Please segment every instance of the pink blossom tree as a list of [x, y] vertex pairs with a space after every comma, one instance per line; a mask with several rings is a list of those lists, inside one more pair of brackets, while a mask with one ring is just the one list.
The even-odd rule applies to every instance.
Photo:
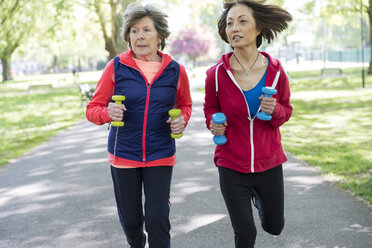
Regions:
[[211, 39], [208, 39], [206, 33], [202, 33], [199, 29], [189, 29], [184, 30], [180, 32], [176, 39], [170, 44], [171, 50], [171, 54], [176, 56], [183, 55], [187, 56], [193, 62], [195, 67], [197, 58], [203, 55], [207, 55], [211, 45]]

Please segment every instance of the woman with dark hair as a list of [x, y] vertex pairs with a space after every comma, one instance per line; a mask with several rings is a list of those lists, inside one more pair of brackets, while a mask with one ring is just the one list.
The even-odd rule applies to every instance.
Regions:
[[[264, 39], [270, 43], [276, 34], [284, 30], [292, 19], [291, 14], [277, 6], [267, 5], [262, 1], [241, 0], [231, 3], [225, 3], [223, 12], [218, 23], [220, 37], [231, 46], [234, 51], [223, 55], [216, 65], [208, 69], [205, 87], [205, 97], [204, 110], [207, 127], [213, 135], [226, 135], [228, 141], [222, 145], [217, 145], [215, 150], [214, 161], [218, 168], [221, 190], [228, 210], [235, 236], [235, 248], [249, 248], [254, 247], [257, 232], [254, 222], [251, 205], [251, 200], [258, 210], [263, 229], [270, 234], [279, 235], [284, 227], [284, 194], [282, 164], [287, 160], [281, 144], [281, 137], [279, 127], [289, 120], [292, 112], [288, 79], [279, 61], [264, 52], [259, 52], [258, 48]], [[213, 122], [212, 115], [220, 111], [226, 115], [226, 121], [223, 125]], [[272, 98], [262, 94], [262, 87], [268, 87], [277, 91]], [[271, 116], [271, 120], [263, 120], [256, 117], [261, 110]]]
[[[88, 120], [98, 125], [114, 121], [124, 123], [121, 127], [111, 125], [108, 141], [108, 159], [111, 166], [111, 171], [119, 219], [129, 244], [131, 248], [144, 248], [146, 243], [146, 237], [144, 233], [144, 225], [148, 235], [149, 248], [170, 248], [170, 189], [173, 166], [176, 162], [176, 153], [175, 140], [171, 137], [171, 133], [181, 135], [185, 128], [190, 117], [192, 103], [190, 93], [188, 78], [184, 67], [175, 62], [170, 56], [159, 51], [165, 47], [165, 39], [170, 35], [165, 13], [150, 5], [143, 6], [137, 3], [133, 3], [128, 6], [124, 14], [123, 36], [125, 41], [129, 43], [130, 49], [108, 62], [99, 81], [94, 95], [87, 107], [86, 114]], [[168, 116], [168, 111], [173, 108], [181, 109], [181, 115], [174, 119]], [[126, 97], [122, 105], [111, 101], [113, 95], [122, 95]], [[144, 208], [142, 201], [142, 191], [145, 197]]]

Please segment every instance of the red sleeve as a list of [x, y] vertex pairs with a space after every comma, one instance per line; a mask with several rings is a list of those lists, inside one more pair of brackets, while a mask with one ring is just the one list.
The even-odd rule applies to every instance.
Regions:
[[187, 126], [187, 124], [191, 116], [192, 108], [192, 102], [188, 77], [185, 69], [184, 66], [180, 65], [180, 74], [177, 89], [177, 94], [176, 99], [175, 108], [179, 108], [181, 111], [186, 123], [185, 126]]
[[214, 71], [213, 69], [209, 69], [206, 74], [207, 74], [207, 76], [205, 82], [205, 93], [204, 108], [203, 108], [206, 121], [206, 125], [209, 130], [209, 128], [210, 122], [214, 113], [221, 112], [218, 97], [216, 92], [215, 77], [215, 67]]
[[98, 125], [102, 125], [106, 123], [111, 122], [108, 112], [107, 108], [108, 104], [111, 100], [114, 90], [114, 71], [113, 60], [111, 60], [106, 66], [98, 83], [96, 87], [95, 92], [91, 100], [88, 104], [86, 110], [86, 117], [89, 121]]
[[278, 92], [275, 96], [277, 100], [276, 106], [274, 111], [272, 115], [272, 120], [270, 121], [273, 127], [279, 127], [289, 120], [290, 116], [291, 118], [293, 108], [290, 103], [290, 91], [289, 82], [288, 78], [282, 68], [281, 70], [281, 75], [278, 84], [277, 88]]

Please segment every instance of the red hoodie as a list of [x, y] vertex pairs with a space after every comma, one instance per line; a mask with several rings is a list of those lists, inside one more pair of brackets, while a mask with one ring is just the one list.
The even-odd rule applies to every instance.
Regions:
[[287, 160], [281, 144], [281, 136], [279, 127], [289, 120], [293, 109], [290, 103], [290, 92], [288, 79], [279, 61], [270, 57], [268, 53], [261, 52], [270, 62], [267, 71], [265, 86], [277, 88], [277, 94], [273, 95], [276, 99], [276, 106], [270, 121], [264, 121], [251, 116], [249, 112], [249, 108], [241, 88], [236, 81], [229, 63], [229, 58], [233, 53], [224, 54], [216, 65], [210, 68], [207, 72], [207, 76], [205, 84], [205, 95], [204, 112], [206, 120], [207, 129], [208, 128], [213, 114], [220, 111], [226, 115], [227, 125], [225, 134], [227, 138], [227, 143], [223, 145], [218, 145], [215, 150], [214, 161], [217, 166], [226, 167], [244, 173], [262, 172], [268, 170], [281, 164]]

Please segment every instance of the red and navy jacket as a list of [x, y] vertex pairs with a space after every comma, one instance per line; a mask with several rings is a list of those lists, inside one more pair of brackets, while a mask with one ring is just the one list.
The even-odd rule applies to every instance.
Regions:
[[267, 71], [265, 86], [277, 88], [277, 93], [273, 96], [277, 100], [275, 109], [273, 113], [271, 121], [264, 121], [250, 115], [248, 105], [242, 90], [236, 80], [229, 63], [229, 58], [233, 53], [224, 54], [216, 65], [210, 68], [207, 72], [207, 76], [205, 84], [205, 95], [204, 112], [206, 119], [206, 124], [208, 128], [213, 114], [220, 111], [226, 115], [227, 123], [225, 134], [227, 138], [227, 143], [223, 145], [218, 145], [215, 150], [214, 160], [216, 165], [229, 168], [244, 173], [262, 172], [277, 166], [281, 164], [287, 160], [281, 144], [281, 136], [279, 127], [289, 120], [293, 109], [290, 103], [290, 92], [288, 78], [279, 61], [270, 57], [268, 53], [261, 52], [270, 62]]
[[[136, 64], [132, 57], [132, 49], [121, 54], [108, 63], [96, 88], [96, 92], [87, 107], [86, 115], [88, 120], [96, 124], [100, 125], [111, 121], [108, 115], [107, 106], [111, 99], [112, 95], [125, 95], [125, 100], [123, 103], [127, 109], [124, 114], [124, 127], [111, 127], [108, 139], [108, 152], [118, 158], [128, 161], [152, 161], [172, 157], [175, 153], [175, 142], [170, 135], [171, 132], [170, 125], [166, 122], [169, 117], [168, 112], [172, 108], [176, 107], [180, 108], [187, 124], [191, 114], [191, 100], [186, 72], [183, 66], [181, 66], [167, 55], [159, 52], [162, 57], [162, 66], [160, 70], [154, 78], [152, 82], [147, 82], [147, 79]], [[184, 81], [186, 76], [187, 82], [183, 82], [185, 84], [181, 93], [179, 83], [182, 77]]]

